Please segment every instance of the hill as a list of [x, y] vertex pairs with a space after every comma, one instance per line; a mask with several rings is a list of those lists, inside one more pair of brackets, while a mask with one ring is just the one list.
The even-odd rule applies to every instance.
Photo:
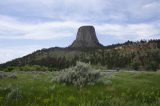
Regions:
[[84, 26], [79, 28], [76, 39], [69, 47], [64, 48], [54, 47], [52, 48], [39, 50], [35, 52], [21, 58], [18, 58], [0, 65], [0, 69], [3, 70], [9, 71], [16, 70], [26, 70], [24, 71], [33, 70], [58, 70], [70, 67], [75, 65], [77, 61], [79, 61], [86, 62], [98, 67], [99, 68], [100, 66], [104, 67], [108, 69], [117, 69], [121, 68], [139, 70], [153, 70], [155, 71], [160, 68], [160, 41], [159, 39], [155, 40], [150, 40], [148, 41], [142, 40], [138, 42], [127, 41], [127, 42], [121, 44], [117, 44], [106, 46], [102, 46], [104, 45], [100, 44], [96, 36], [95, 30], [93, 26]]
[[1, 69], [3, 69], [9, 67], [16, 67], [31, 66], [36, 65], [43, 66], [49, 68], [53, 69], [51, 70], [57, 69], [61, 69], [69, 67], [75, 65], [76, 61], [81, 61], [89, 63], [89, 62], [93, 65], [98, 65], [103, 66], [110, 69], [123, 68], [133, 69], [138, 70], [143, 69], [152, 70], [156, 70], [159, 68], [160, 62], [160, 40], [149, 40], [151, 41], [147, 41], [133, 42], [129, 41], [122, 44], [118, 44], [96, 48], [73, 48], [69, 47], [65, 48], [60, 48], [56, 47], [52, 48], [39, 50], [33, 53], [28, 55], [21, 58], [16, 59], [0, 65]]

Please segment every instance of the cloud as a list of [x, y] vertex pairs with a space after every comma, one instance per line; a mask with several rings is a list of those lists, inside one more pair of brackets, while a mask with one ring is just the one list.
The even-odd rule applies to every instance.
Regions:
[[158, 11], [159, 10], [157, 10], [160, 6], [159, 2], [155, 1], [154, 1], [152, 2], [151, 2], [147, 4], [146, 4], [142, 7], [145, 9], [154, 9]]
[[35, 23], [28, 23], [20, 22], [13, 18], [5, 16], [0, 16], [0, 39], [31, 39], [40, 40], [51, 39], [64, 37], [68, 36], [72, 36], [72, 29], [77, 27], [83, 24], [84, 23], [72, 22], [67, 21], [63, 22], [53, 22]]
[[150, 22], [154, 20], [158, 20], [160, 16], [159, 17], [160, 11], [159, 12], [160, 5], [160, 1], [156, 0], [135, 0], [133, 1], [127, 0], [84, 0], [56, 0], [6, 0], [0, 3], [0, 10], [1, 14], [6, 15], [10, 15], [18, 17], [20, 20], [39, 21], [53, 20], [66, 21], [79, 21], [83, 22], [102, 23], [106, 22], [109, 23], [135, 23]]
[[[46, 1], [42, 0], [17, 0], [9, 1], [11, 0], [6, 0], [6, 1], [1, 3], [0, 6], [0, 10], [1, 14], [8, 15], [8, 14], [11, 15], [18, 17], [23, 20], [24, 18], [27, 20], [29, 19], [30, 21], [34, 19], [35, 21], [40, 19], [45, 19], [62, 20], [66, 20], [68, 21], [73, 20], [78, 21], [76, 20], [86, 20], [90, 18], [90, 16], [88, 15], [94, 14], [94, 16], [95, 16], [101, 12], [105, 5], [105, 3], [103, 3], [103, 0], [86, 0], [85, 2], [80, 0], [44, 0]], [[101, 5], [102, 6], [97, 6], [97, 5]], [[91, 17], [93, 17], [92, 15]], [[87, 17], [84, 17], [85, 16]], [[82, 18], [83, 16], [83, 19]]]
[[103, 24], [105, 25], [100, 25], [96, 26], [96, 30], [97, 29], [99, 34], [101, 35], [108, 36], [106, 35], [111, 35], [117, 37], [117, 39], [130, 40], [135, 40], [133, 41], [137, 40], [144, 39], [149, 39], [160, 38], [160, 36], [155, 36], [159, 34], [160, 34], [159, 28], [155, 27], [153, 24], [127, 24], [123, 25], [115, 24]]
[[37, 49], [41, 49], [42, 47], [34, 45], [30, 46], [19, 46], [15, 47], [3, 48], [0, 49], [0, 63], [4, 63], [13, 59], [21, 57], [26, 55], [37, 50]]
[[[18, 21], [15, 19], [10, 17], [4, 16], [0, 16], [0, 39], [25, 39], [40, 40], [44, 40], [60, 38], [67, 37], [75, 36], [78, 28], [79, 27], [83, 25], [92, 25], [92, 23], [86, 22], [86, 23], [74, 21], [64, 21], [54, 22], [56, 21], [37, 23], [26, 23]], [[118, 37], [120, 39], [130, 39], [130, 36], [134, 36], [134, 39], [147, 39], [155, 37], [153, 36], [159, 34], [160, 34], [159, 28], [157, 24], [153, 23], [148, 24], [114, 24], [104, 23], [102, 24], [93, 24], [96, 28], [98, 34], [108, 36], [106, 35], [110, 35]]]
[[[14, 42], [14, 46], [12, 44], [5, 45], [0, 43], [1, 48], [0, 51], [0, 62], [4, 62], [17, 57], [22, 56], [36, 49], [39, 49], [39, 47], [34, 47], [26, 46], [27, 43], [22, 44], [20, 42], [27, 41], [31, 45], [42, 45], [40, 41], [47, 42], [47, 40], [56, 41], [56, 45], [58, 46], [58, 42], [57, 39], [62, 39], [63, 42], [67, 38], [71, 38], [75, 37], [78, 28], [83, 25], [91, 25], [95, 26], [98, 37], [103, 38], [98, 40], [102, 41], [107, 42], [108, 38], [112, 39], [111, 43], [116, 43], [119, 41], [134, 40], [160, 38], [160, 10], [159, 12], [160, 4], [160, 0], [133, 0], [135, 1], [127, 0], [6, 0], [4, 1], [0, 0], [0, 40], [5, 42], [5, 44], [10, 41]], [[14, 47], [10, 47], [6, 48], [7, 46], [12, 46]], [[22, 48], [18, 46], [21, 44]], [[23, 50], [21, 51], [14, 51], [17, 50]], [[30, 47], [32, 49], [26, 49]], [[50, 43], [45, 43], [46, 45]], [[15, 42], [20, 41], [19, 43]]]

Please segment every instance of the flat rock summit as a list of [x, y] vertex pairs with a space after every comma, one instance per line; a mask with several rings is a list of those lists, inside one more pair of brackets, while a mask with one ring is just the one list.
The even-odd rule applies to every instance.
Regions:
[[74, 48], [78, 48], [93, 47], [101, 47], [102, 46], [99, 42], [96, 35], [95, 28], [92, 26], [83, 26], [79, 28], [77, 33], [76, 40], [74, 40], [74, 41], [71, 45], [70, 47]]

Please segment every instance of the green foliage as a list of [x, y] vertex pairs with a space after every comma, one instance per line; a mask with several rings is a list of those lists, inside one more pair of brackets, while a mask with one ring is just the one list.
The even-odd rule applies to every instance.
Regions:
[[47, 71], [50, 69], [44, 66], [35, 65], [29, 66], [31, 65], [27, 65], [25, 66], [18, 66], [20, 67], [9, 66], [4, 69], [3, 70], [7, 72], [16, 71]]
[[158, 67], [158, 63], [154, 62], [150, 62], [150, 64], [148, 64], [147, 70], [157, 71]]
[[[97, 83], [93, 86], [86, 85], [79, 89], [72, 85], [65, 85], [57, 83], [51, 83], [50, 80], [52, 79], [53, 75], [55, 76], [61, 72], [50, 72], [46, 71], [48, 72], [17, 72], [18, 79], [13, 80], [11, 79], [6, 78], [0, 79], [0, 106], [159, 106], [160, 104], [160, 84], [159, 86], [160, 78], [160, 73], [158, 72], [113, 72], [111, 76], [110, 77], [106, 76], [101, 77], [105, 84]], [[38, 79], [34, 80], [36, 75]], [[6, 72], [10, 75], [11, 73]]]
[[68, 84], [72, 84], [76, 86], [81, 87], [85, 85], [93, 85], [95, 84], [97, 80], [100, 76], [99, 72], [94, 70], [95, 69], [92, 69], [90, 65], [82, 62], [77, 62], [76, 66], [74, 67], [72, 67], [63, 71], [60, 76], [57, 77], [57, 81], [63, 83]]
[[6, 101], [5, 104], [7, 106], [14, 104], [16, 104], [16, 103], [18, 99], [21, 100], [21, 91], [17, 88], [15, 88], [11, 90], [6, 97], [5, 100]]
[[[91, 65], [97, 66], [101, 68], [102, 67], [106, 67], [109, 69], [117, 69], [117, 68], [121, 69], [125, 69], [146, 70], [153, 70], [160, 69], [160, 40], [152, 40], [148, 41], [142, 40], [140, 42], [136, 42], [128, 41], [122, 44], [117, 44], [108, 46], [101, 48], [56, 48], [58, 47], [52, 48], [39, 50], [29, 55], [25, 56], [22, 58], [16, 59], [12, 61], [0, 65], [0, 70], [4, 70], [5, 69], [6, 71], [19, 70], [19, 67], [22, 67], [22, 71], [23, 70], [46, 70], [42, 68], [47, 67], [49, 71], [55, 70], [59, 70], [71, 67], [71, 66], [75, 66], [77, 61], [81, 61], [87, 63], [91, 63]], [[36, 65], [40, 66], [39, 67], [39, 69]]]
[[20, 66], [20, 70], [25, 71], [47, 71], [48, 69], [46, 67], [37, 65], [31, 66], [25, 65], [27, 66], [21, 67]]
[[14, 70], [14, 67], [10, 66], [6, 68], [5, 67], [4, 71], [9, 72], [10, 72]]
[[135, 62], [131, 63], [131, 67], [135, 70], [139, 70], [140, 68], [140, 63], [138, 62], [133, 61]]

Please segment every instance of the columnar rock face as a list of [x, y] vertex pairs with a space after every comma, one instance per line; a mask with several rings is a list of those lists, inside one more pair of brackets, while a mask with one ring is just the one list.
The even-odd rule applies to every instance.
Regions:
[[92, 47], [101, 47], [102, 46], [99, 42], [96, 36], [96, 34], [95, 30], [93, 26], [83, 26], [79, 28], [78, 31], [76, 38], [76, 39], [72, 44], [70, 47], [77, 48]]

